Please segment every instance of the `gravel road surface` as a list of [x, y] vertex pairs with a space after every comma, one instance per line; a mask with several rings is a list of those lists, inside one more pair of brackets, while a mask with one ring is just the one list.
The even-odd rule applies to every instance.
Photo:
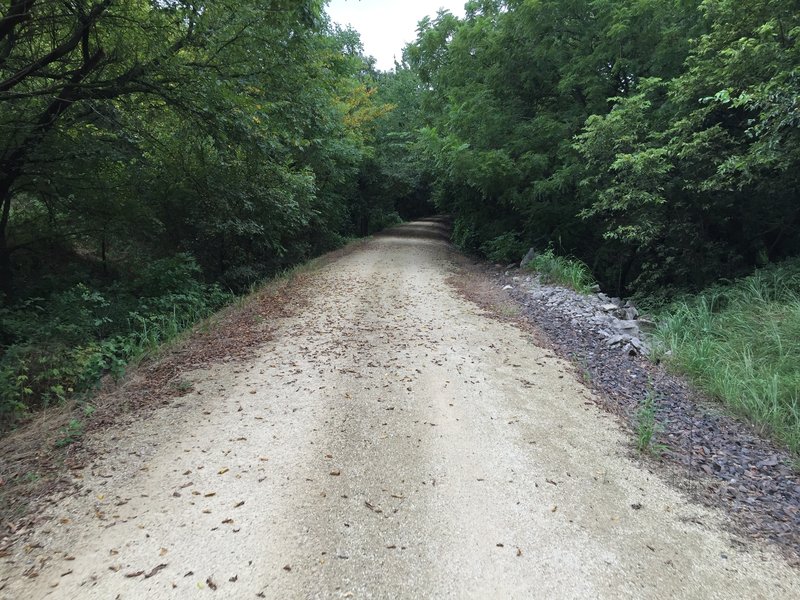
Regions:
[[800, 577], [773, 550], [737, 540], [725, 528], [727, 516], [693, 504], [630, 455], [628, 442], [614, 418], [601, 411], [567, 365], [514, 325], [491, 318], [456, 292], [447, 279], [459, 274], [437, 220], [402, 225], [316, 272], [310, 279], [309, 304], [300, 314], [274, 322], [274, 337], [249, 361], [232, 361], [183, 375], [192, 391], [139, 422], [107, 431], [90, 440], [101, 458], [83, 472], [82, 491], [46, 509], [50, 520], [0, 562], [0, 598], [153, 599], [226, 598], [800, 598]]

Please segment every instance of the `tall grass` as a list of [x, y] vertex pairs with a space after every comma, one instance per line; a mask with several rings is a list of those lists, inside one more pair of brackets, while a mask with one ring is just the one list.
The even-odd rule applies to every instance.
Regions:
[[659, 352], [673, 366], [689, 375], [699, 387], [723, 401], [737, 413], [745, 417], [796, 452], [800, 452], [800, 261], [764, 270], [727, 286], [718, 286], [696, 297], [676, 302], [659, 314], [655, 335]]
[[568, 287], [582, 294], [589, 294], [595, 282], [588, 267], [582, 262], [577, 260], [555, 255], [551, 248], [546, 251], [537, 255], [525, 266], [541, 274], [542, 283], [552, 283]]

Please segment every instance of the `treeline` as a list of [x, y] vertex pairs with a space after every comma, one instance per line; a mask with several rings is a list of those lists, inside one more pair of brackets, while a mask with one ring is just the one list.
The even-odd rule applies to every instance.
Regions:
[[0, 402], [0, 420], [9, 423], [29, 409], [50, 404], [90, 388], [106, 372], [122, 373], [127, 361], [214, 310], [250, 286], [283, 269], [399, 219], [397, 209], [412, 217], [419, 200], [415, 174], [382, 176], [389, 156], [374, 143], [393, 106], [379, 97], [373, 63], [363, 56], [357, 33], [330, 25], [321, 0], [9, 0], [0, 5]]
[[417, 78], [420, 105], [413, 148], [438, 208], [456, 216], [454, 238], [459, 245], [499, 261], [518, 261], [529, 246], [575, 256], [587, 263], [604, 288], [615, 293], [667, 298], [681, 291], [698, 290], [722, 277], [734, 277], [800, 252], [800, 2], [793, 0], [471, 0], [463, 20], [445, 12], [421, 22], [417, 41], [407, 47], [396, 78]]

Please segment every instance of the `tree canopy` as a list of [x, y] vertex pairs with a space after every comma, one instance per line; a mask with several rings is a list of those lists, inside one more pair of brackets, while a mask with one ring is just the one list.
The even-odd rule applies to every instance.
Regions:
[[798, 107], [800, 4], [784, 0], [484, 0], [467, 2], [464, 20], [447, 13], [420, 22], [417, 41], [405, 48], [405, 66], [421, 79], [422, 126], [416, 137], [427, 153], [436, 206], [456, 216], [455, 240], [463, 247], [502, 260], [516, 259], [530, 246], [572, 254], [588, 263], [605, 286], [621, 294], [633, 291], [670, 294], [682, 289], [698, 289], [721, 276], [739, 276], [754, 266], [800, 253], [798, 186]]

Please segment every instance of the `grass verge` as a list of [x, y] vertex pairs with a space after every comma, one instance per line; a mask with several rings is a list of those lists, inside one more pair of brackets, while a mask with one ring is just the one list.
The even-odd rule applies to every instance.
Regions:
[[555, 255], [551, 248], [536, 256], [524, 266], [541, 274], [542, 282], [556, 284], [568, 287], [582, 294], [588, 294], [595, 283], [588, 267], [582, 262], [577, 260]]
[[675, 302], [658, 315], [655, 337], [657, 343], [656, 356], [662, 358], [671, 366], [687, 374], [697, 386], [725, 403], [736, 413], [749, 419], [765, 433], [784, 443], [795, 453], [800, 453], [800, 260], [758, 271], [751, 276], [728, 285], [714, 287], [697, 296]]

